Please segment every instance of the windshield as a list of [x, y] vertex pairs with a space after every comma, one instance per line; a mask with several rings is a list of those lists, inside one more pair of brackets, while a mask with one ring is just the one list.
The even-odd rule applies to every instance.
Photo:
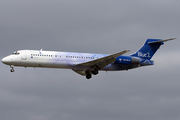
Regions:
[[11, 54], [15, 55], [17, 55], [21, 54], [17, 51], [16, 51]]

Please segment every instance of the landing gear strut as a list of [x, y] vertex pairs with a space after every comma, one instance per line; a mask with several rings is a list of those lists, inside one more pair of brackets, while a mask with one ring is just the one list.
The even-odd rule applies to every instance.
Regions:
[[14, 72], [14, 67], [10, 66], [12, 69], [9, 71]]

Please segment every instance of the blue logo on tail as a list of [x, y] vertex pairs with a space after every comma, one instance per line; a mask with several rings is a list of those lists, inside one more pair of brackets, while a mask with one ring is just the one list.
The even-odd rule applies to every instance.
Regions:
[[[147, 40], [142, 48], [141, 48], [134, 54], [130, 56], [132, 56], [139, 57], [143, 59], [147, 59], [150, 60], [162, 44], [162, 42], [156, 42], [154, 41], [159, 41], [162, 39], [147, 39]], [[155, 43], [152, 43], [153, 42]]]
[[145, 53], [141, 52], [138, 52], [138, 57], [149, 58], [151, 57], [149, 52]]

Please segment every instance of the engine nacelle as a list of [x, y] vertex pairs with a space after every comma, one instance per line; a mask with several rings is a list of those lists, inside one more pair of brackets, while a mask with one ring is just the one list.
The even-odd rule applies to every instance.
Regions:
[[131, 57], [132, 61], [131, 64], [139, 64], [140, 63], [140, 59], [135, 57]]

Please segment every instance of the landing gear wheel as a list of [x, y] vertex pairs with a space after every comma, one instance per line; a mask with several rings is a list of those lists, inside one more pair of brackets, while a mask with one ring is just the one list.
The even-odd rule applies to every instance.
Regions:
[[88, 79], [90, 79], [92, 77], [91, 74], [87, 74], [86, 77]]
[[98, 73], [98, 69], [93, 69], [95, 70], [91, 72], [95, 75], [99, 74]]
[[13, 68], [9, 71], [14, 72], [14, 69]]

